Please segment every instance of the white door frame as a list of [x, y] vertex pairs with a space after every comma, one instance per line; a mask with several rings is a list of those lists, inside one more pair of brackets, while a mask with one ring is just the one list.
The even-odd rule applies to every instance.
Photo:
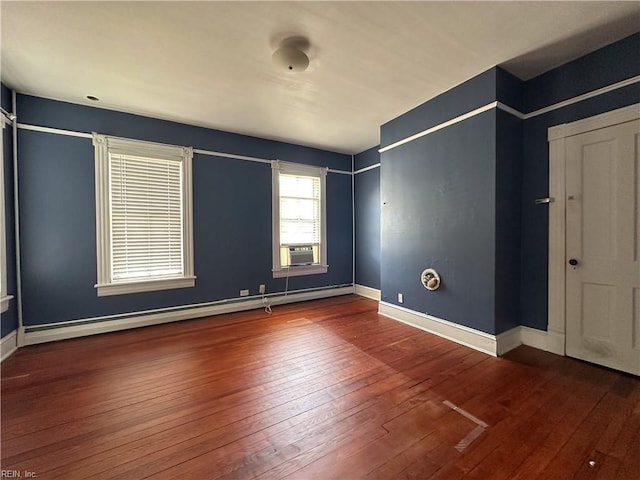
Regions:
[[560, 355], [565, 355], [566, 308], [566, 197], [565, 185], [566, 175], [565, 139], [572, 136], [630, 121], [640, 119], [640, 103], [584, 119], [548, 128], [549, 156], [549, 195], [551, 200], [549, 207], [548, 309], [547, 350]]

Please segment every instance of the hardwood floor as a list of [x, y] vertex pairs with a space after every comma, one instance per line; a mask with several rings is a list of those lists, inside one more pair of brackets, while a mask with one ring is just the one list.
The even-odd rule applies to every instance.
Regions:
[[[38, 479], [405, 479], [640, 479], [640, 379], [523, 346], [497, 359], [377, 315], [375, 301], [348, 296], [276, 307], [271, 316], [259, 310], [22, 348], [2, 364], [2, 469], [36, 473]], [[465, 447], [473, 431], [478, 437]]]

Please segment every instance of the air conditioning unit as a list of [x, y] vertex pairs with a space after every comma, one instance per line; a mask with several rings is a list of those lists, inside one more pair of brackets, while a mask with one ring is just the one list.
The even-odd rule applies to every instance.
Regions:
[[296, 246], [289, 246], [289, 266], [295, 266], [310, 265], [314, 263], [313, 252], [313, 245], [298, 245]]

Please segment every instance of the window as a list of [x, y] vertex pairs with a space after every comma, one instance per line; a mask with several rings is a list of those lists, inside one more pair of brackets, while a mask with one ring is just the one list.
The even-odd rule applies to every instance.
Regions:
[[0, 184], [2, 188], [0, 192], [0, 312], [4, 312], [8, 310], [9, 306], [9, 301], [14, 297], [7, 294], [7, 287], [6, 236], [5, 213], [5, 192], [6, 192], [4, 180], [4, 139], [5, 115], [0, 113]]
[[325, 205], [326, 175], [328, 169], [275, 161], [272, 163], [273, 193], [272, 207], [273, 213], [273, 277], [281, 277], [325, 273], [328, 267], [326, 261], [326, 209]]
[[96, 166], [97, 288], [98, 296], [114, 295], [194, 286], [192, 235], [191, 163], [193, 154], [193, 148], [171, 146], [93, 134]]

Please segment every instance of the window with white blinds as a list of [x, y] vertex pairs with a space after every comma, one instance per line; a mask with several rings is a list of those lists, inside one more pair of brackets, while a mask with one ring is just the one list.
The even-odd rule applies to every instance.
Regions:
[[98, 295], [109, 295], [193, 286], [195, 281], [193, 274], [191, 207], [191, 167], [192, 149], [103, 136], [94, 134], [94, 143], [96, 150], [96, 181], [98, 248]]
[[273, 165], [273, 218], [274, 256], [273, 267], [274, 277], [327, 272], [326, 257], [325, 187], [326, 169], [276, 161]]
[[113, 154], [109, 158], [110, 188], [111, 281], [144, 278], [158, 278], [184, 276], [183, 251], [182, 172], [182, 163], [177, 161]]

